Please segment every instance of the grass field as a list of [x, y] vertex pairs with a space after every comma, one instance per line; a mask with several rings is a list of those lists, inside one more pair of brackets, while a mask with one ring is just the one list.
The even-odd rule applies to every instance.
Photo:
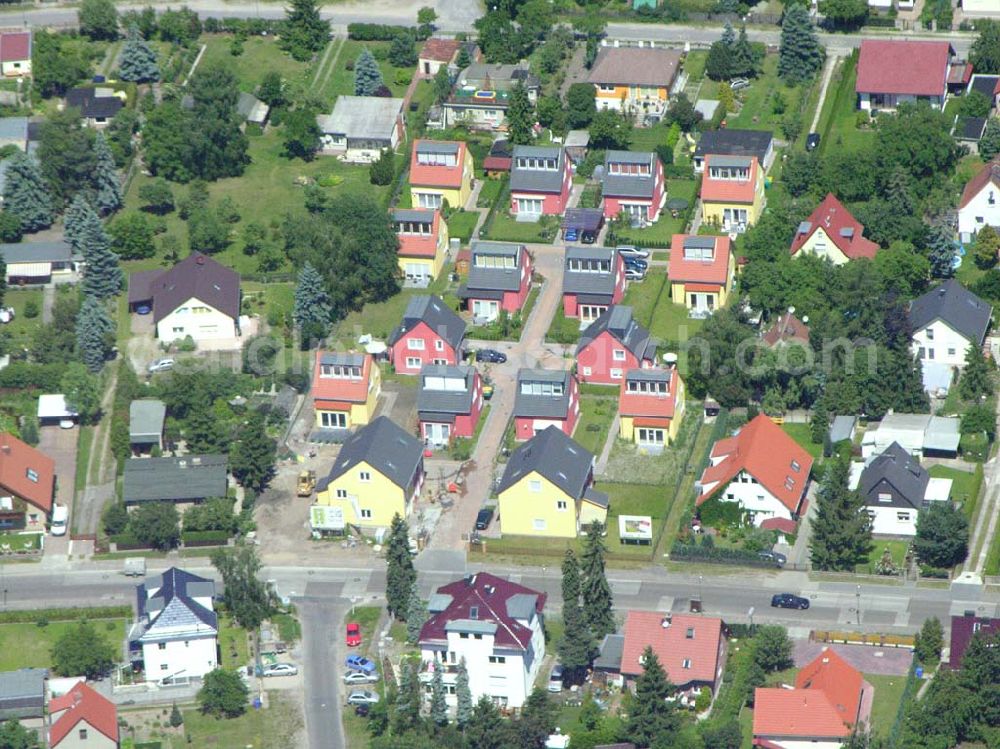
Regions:
[[495, 214], [486, 236], [490, 240], [510, 242], [539, 243], [552, 243], [558, 233], [559, 221], [558, 217], [545, 216], [539, 222], [519, 222], [504, 210], [500, 209]]
[[[0, 671], [9, 671], [25, 668], [48, 668], [52, 666], [51, 651], [56, 641], [68, 631], [77, 626], [75, 621], [51, 622], [42, 628], [35, 623], [0, 624]], [[114, 648], [114, 653], [119, 653], [126, 634], [126, 621], [122, 619], [96, 619], [91, 622], [98, 633]]]
[[[363, 42], [347, 39], [340, 48], [335, 67], [328, 77], [325, 71], [322, 76], [327, 80], [319, 92], [319, 98], [332, 104], [338, 95], [354, 95], [354, 73], [348, 66], [354, 63], [366, 46], [374, 55], [381, 56], [382, 52], [388, 52], [390, 42]], [[405, 93], [408, 83], [396, 83], [396, 76], [399, 71], [386, 60], [380, 60], [379, 64], [385, 85], [389, 87], [394, 97], [402, 97]], [[412, 73], [412, 68], [406, 71]]]
[[249, 709], [244, 715], [233, 719], [219, 719], [205, 715], [194, 709], [183, 710], [184, 723], [181, 731], [168, 737], [169, 744], [164, 744], [164, 749], [187, 749], [192, 746], [202, 749], [231, 749], [235, 747], [252, 747], [256, 749], [281, 749], [290, 745], [290, 740], [302, 727], [302, 718], [296, 704], [272, 689], [268, 694], [268, 708], [259, 710]]
[[859, 130], [857, 125], [856, 95], [855, 91], [856, 75], [856, 56], [852, 55], [841, 64], [831, 81], [820, 117], [818, 131], [821, 135], [821, 143], [820, 150], [824, 152], [829, 148], [850, 150], [864, 147], [874, 136], [874, 130]]
[[820, 458], [822, 454], [822, 445], [812, 442], [810, 425], [797, 423], [783, 423], [781, 429], [790, 436], [804, 449], [814, 458]]
[[230, 54], [232, 34], [205, 34], [200, 40], [205, 46], [205, 51], [198, 68], [218, 64], [229, 68], [236, 76], [241, 90], [252, 94], [267, 72], [279, 71], [290, 89], [294, 90], [307, 86], [311, 77], [312, 67], [310, 63], [295, 61], [280, 48], [275, 38], [254, 36], [247, 38], [243, 45], [243, 53], [237, 57]]
[[689, 318], [686, 308], [671, 301], [669, 283], [662, 269], [652, 269], [643, 282], [630, 282], [622, 303], [633, 306], [633, 316], [649, 330], [652, 335], [664, 341], [675, 343], [686, 341], [696, 334], [703, 324], [702, 320]]
[[580, 320], [577, 318], [567, 318], [564, 313], [562, 305], [559, 305], [546, 334], [546, 340], [553, 342], [567, 344], [575, 343], [579, 338], [580, 332]]
[[872, 549], [869, 555], [867, 562], [857, 565], [856, 572], [864, 574], [874, 574], [875, 568], [882, 558], [886, 548], [888, 548], [894, 565], [900, 568], [904, 562], [906, 552], [909, 546], [909, 541], [895, 540], [874, 539]]
[[617, 409], [617, 390], [613, 388], [607, 388], [607, 395], [602, 397], [583, 395], [580, 399], [580, 417], [574, 433], [574, 439], [597, 457], [601, 452], [607, 438], [608, 431]]
[[[24, 347], [30, 347], [35, 330], [42, 324], [43, 292], [39, 289], [21, 289], [11, 288], [4, 295], [4, 306], [12, 307], [15, 312], [14, 319], [8, 324], [3, 327], [3, 331], [10, 337], [10, 349], [14, 350]], [[33, 305], [35, 313], [33, 317], [28, 317], [25, 313], [25, 308]]]
[[222, 659], [221, 663], [224, 668], [233, 669], [241, 667], [250, 663], [250, 653], [247, 632], [236, 625], [232, 618], [226, 615], [220, 618], [221, 627], [218, 640]]
[[866, 674], [864, 678], [874, 687], [874, 696], [871, 715], [871, 726], [876, 735], [883, 738], [887, 736], [895, 721], [907, 678], [905, 675], [900, 676], [886, 675]]
[[978, 502], [979, 489], [981, 485], [981, 480], [977, 480], [975, 473], [938, 465], [930, 466], [929, 473], [932, 477], [949, 479], [953, 480], [951, 495], [952, 501], [960, 503], [967, 518], [972, 522]]
[[[664, 209], [658, 221], [648, 227], [642, 228], [629, 228], [617, 231], [616, 236], [619, 242], [637, 244], [647, 247], [664, 248], [669, 248], [674, 234], [686, 232], [687, 226], [687, 219], [680, 217], [676, 218], [672, 217], [669, 211]], [[667, 200], [682, 198], [688, 200], [690, 206], [694, 204], [698, 183], [694, 180], [673, 180], [668, 180], [667, 189]]]

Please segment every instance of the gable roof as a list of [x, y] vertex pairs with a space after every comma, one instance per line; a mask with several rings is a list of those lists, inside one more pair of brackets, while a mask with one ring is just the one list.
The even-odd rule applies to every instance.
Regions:
[[828, 194], [806, 220], [801, 223], [791, 244], [791, 254], [795, 255], [815, 232], [821, 228], [833, 244], [849, 259], [866, 258], [873, 258], [879, 248], [878, 244], [863, 237], [864, 228], [832, 193]]
[[791, 737], [839, 739], [848, 736], [851, 730], [844, 722], [824, 692], [810, 689], [788, 689], [777, 687], [773, 688], [759, 688], [755, 689], [753, 720], [753, 735], [769, 737]]
[[968, 290], [955, 279], [949, 279], [911, 302], [909, 313], [910, 323], [914, 332], [919, 331], [936, 320], [942, 321], [977, 347], [982, 344], [991, 321], [992, 306]]
[[199, 455], [188, 454], [180, 457], [134, 458], [126, 460], [123, 478], [123, 499], [127, 504], [143, 502], [165, 501], [182, 502], [227, 496], [228, 486], [227, 472], [228, 460], [226, 456], [217, 454]]
[[638, 86], [653, 86], [669, 88], [676, 77], [680, 66], [682, 55], [680, 51], [660, 48], [616, 47], [602, 47], [599, 52], [590, 73], [589, 82], [596, 84], [614, 84]]
[[94, 87], [79, 87], [68, 90], [65, 97], [67, 107], [79, 109], [82, 117], [87, 118], [110, 118], [115, 116], [124, 105], [122, 99], [112, 93], [105, 93], [111, 89], [98, 90]]
[[[651, 152], [607, 151], [605, 157], [602, 184], [602, 192], [604, 196], [623, 197], [652, 198], [655, 192], [658, 170], [658, 157]], [[623, 163], [638, 164], [650, 167], [650, 173], [642, 175], [638, 174], [611, 174], [608, 167], [613, 163]]]
[[[419, 139], [414, 141], [411, 151], [410, 172], [410, 185], [421, 187], [461, 188], [465, 165], [466, 143], [458, 141], [440, 141]], [[454, 166], [420, 164], [418, 160], [418, 153], [430, 153], [454, 155], [456, 162]]]
[[32, 31], [20, 31], [18, 32], [7, 32], [0, 34], [0, 62], [9, 62], [30, 60], [32, 56]]
[[421, 645], [446, 641], [448, 631], [486, 632], [494, 635], [494, 648], [527, 651], [531, 646], [532, 628], [521, 623], [541, 614], [547, 595], [486, 572], [482, 572], [442, 586], [432, 595], [429, 607], [431, 615], [421, 629], [418, 641]]
[[1000, 635], [1000, 618], [974, 617], [953, 615], [951, 621], [949, 667], [955, 670], [960, 669], [962, 660], [967, 649], [973, 638], [978, 635], [985, 637], [995, 637]]
[[864, 681], [861, 673], [833, 650], [828, 647], [800, 670], [795, 679], [795, 688], [805, 690], [817, 690], [824, 693], [842, 721], [849, 726], [853, 726], [857, 720]]
[[[701, 196], [703, 201], [720, 202], [753, 203], [755, 197], [758, 176], [760, 167], [756, 156], [727, 156], [707, 155], [705, 159], [705, 165], [702, 177]], [[711, 166], [724, 167], [749, 168], [748, 180], [723, 179], [711, 178], [710, 171]]]
[[[643, 417], [660, 418], [674, 418], [680, 384], [680, 377], [676, 366], [668, 369], [661, 368], [647, 369], [636, 368], [627, 371], [620, 387], [619, 400], [619, 414], [625, 416]], [[628, 391], [628, 383], [637, 381], [665, 382], [667, 386], [667, 394]]]
[[[572, 374], [566, 370], [556, 370], [520, 368], [517, 375], [515, 398], [513, 413], [514, 417], [564, 419], [568, 416], [571, 398]], [[545, 382], [562, 383], [564, 392], [560, 395], [541, 395], [521, 393], [521, 385], [525, 382]]]
[[565, 434], [557, 426], [549, 426], [516, 449], [510, 458], [498, 486], [498, 493], [502, 493], [531, 473], [536, 472], [555, 485], [571, 498], [578, 499], [582, 497], [591, 477], [594, 455]]
[[450, 344], [454, 349], [458, 349], [465, 335], [466, 323], [437, 296], [427, 295], [414, 295], [409, 301], [401, 322], [389, 337], [388, 343], [391, 347], [406, 334], [423, 322], [430, 330]]
[[462, 41], [455, 39], [449, 39], [437, 37], [431, 37], [425, 41], [419, 53], [419, 58], [429, 60], [445, 63], [450, 63], [462, 45]]
[[[670, 260], [668, 270], [668, 275], [671, 282], [710, 283], [724, 286], [728, 283], [731, 252], [731, 241], [729, 236], [697, 236], [681, 234], [674, 234], [671, 240]], [[704, 260], [685, 257], [685, 249], [713, 249], [712, 260]]]
[[[474, 367], [466, 365], [432, 365], [424, 365], [419, 375], [420, 381], [417, 397], [417, 411], [421, 418], [445, 415], [471, 414], [475, 391], [475, 380], [478, 372]], [[428, 378], [458, 379], [462, 381], [464, 387], [460, 390], [437, 387], [428, 387]]]
[[[891, 485], [899, 494], [915, 508], [920, 509], [925, 495], [930, 477], [928, 473], [912, 455], [894, 441], [887, 449], [873, 459], [864, 469], [860, 478], [860, 489], [863, 496], [867, 500], [872, 492], [884, 481]], [[869, 504], [878, 504], [876, 501]]]
[[142, 621], [148, 619], [138, 640], [148, 642], [166, 639], [182, 639], [190, 634], [209, 635], [218, 633], [218, 620], [216, 612], [194, 599], [198, 598], [211, 600], [215, 594], [215, 583], [211, 580], [172, 566], [160, 575], [147, 577], [145, 581], [137, 586], [138, 619]]
[[410, 486], [415, 475], [423, 464], [423, 452], [422, 443], [386, 416], [381, 416], [347, 437], [327, 477], [319, 482], [316, 491], [321, 492], [332, 482], [360, 463], [365, 462], [393, 483], [405, 490]]
[[29, 241], [0, 244], [0, 254], [7, 265], [11, 265], [23, 263], [37, 263], [68, 262], [73, 259], [74, 253], [73, 249], [67, 242], [60, 240], [50, 241]]
[[154, 323], [157, 323], [194, 297], [235, 320], [240, 316], [240, 277], [238, 273], [222, 265], [213, 259], [198, 252], [194, 252], [166, 271], [141, 271], [130, 275], [129, 304], [152, 301]]
[[54, 715], [65, 710], [52, 724], [49, 735], [49, 746], [56, 747], [82, 721], [117, 744], [119, 737], [117, 718], [117, 710], [115, 704], [81, 681], [76, 684], [65, 694], [52, 699], [49, 704], [49, 712]]
[[709, 155], [753, 156], [763, 163], [773, 141], [773, 132], [763, 130], [751, 130], [731, 128], [720, 128], [722, 129], [705, 131], [696, 145], [694, 157], [703, 157]]
[[317, 115], [317, 123], [323, 133], [343, 135], [349, 139], [368, 138], [391, 140], [404, 106], [404, 100], [399, 98], [341, 95], [337, 99], [330, 115]]
[[778, 318], [772, 326], [763, 334], [762, 339], [768, 346], [775, 346], [786, 341], [796, 341], [809, 346], [810, 332], [807, 326], [790, 312], [786, 312]]
[[[566, 249], [563, 282], [563, 294], [600, 295], [611, 296], [615, 293], [618, 268], [623, 261], [618, 260], [616, 249], [592, 246], [583, 247], [571, 246]], [[583, 261], [608, 262], [609, 271], [587, 270], [576, 270], [569, 267], [572, 260]]]
[[778, 426], [762, 413], [739, 430], [737, 435], [719, 440], [713, 447], [711, 453], [712, 463], [704, 471], [699, 483], [703, 486], [707, 484], [715, 485], [710, 491], [704, 492], [696, 499], [699, 505], [745, 469], [792, 513], [797, 512], [809, 476], [813, 461], [812, 457]]
[[[530, 146], [516, 145], [514, 149], [511, 166], [510, 189], [514, 192], [532, 192], [561, 193], [566, 178], [565, 157], [564, 150], [560, 147]], [[534, 169], [518, 167], [518, 161], [522, 158], [556, 159], [556, 165], [555, 169]]]
[[0, 433], [0, 487], [13, 494], [46, 513], [50, 512], [53, 504], [55, 480], [55, 463], [52, 458], [8, 433]]
[[655, 345], [646, 329], [633, 318], [632, 307], [624, 305], [612, 305], [582, 332], [576, 351], [577, 355], [605, 332], [617, 340], [640, 360], [653, 359], [655, 352]]
[[651, 646], [672, 683], [679, 686], [693, 681], [713, 683], [717, 677], [719, 654], [722, 635], [722, 620], [718, 618], [646, 611], [628, 610], [623, 629], [624, 641], [620, 671], [624, 676], [637, 676], [644, 672], [640, 660], [646, 647]]
[[[311, 394], [314, 400], [343, 402], [348, 403], [362, 403], [367, 401], [372, 368], [375, 364], [372, 354], [352, 352], [331, 352], [319, 350], [316, 355], [311, 386]], [[355, 367], [360, 370], [360, 376], [356, 378], [341, 378], [321, 375], [323, 365], [330, 366]]]
[[917, 96], [942, 96], [945, 90], [950, 58], [953, 52], [950, 42], [862, 39], [857, 66], [856, 92], [873, 94], [905, 94]]
[[974, 198], [978, 196], [987, 185], [991, 185], [995, 188], [1000, 189], [1000, 160], [993, 160], [987, 164], [971, 179], [966, 184], [964, 188], [960, 199], [959, 206], [960, 210], [966, 207]]

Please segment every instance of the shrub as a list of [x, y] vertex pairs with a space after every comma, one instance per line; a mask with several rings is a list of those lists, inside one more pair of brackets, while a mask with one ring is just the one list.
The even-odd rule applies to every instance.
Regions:
[[950, 575], [950, 571], [944, 568], [934, 567], [929, 565], [921, 564], [920, 567], [920, 575], [923, 577], [939, 579], [948, 579]]
[[350, 23], [348, 27], [348, 38], [359, 41], [391, 41], [397, 37], [408, 34], [419, 40], [427, 39], [427, 33], [422, 29], [397, 25], [366, 23]]
[[39, 307], [37, 301], [34, 299], [28, 299], [25, 303], [23, 313], [25, 318], [33, 319], [39, 316]]

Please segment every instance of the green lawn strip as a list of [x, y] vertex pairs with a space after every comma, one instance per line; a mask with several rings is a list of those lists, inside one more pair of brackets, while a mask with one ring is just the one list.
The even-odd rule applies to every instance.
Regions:
[[880, 562], [886, 549], [888, 548], [894, 565], [898, 568], [903, 566], [906, 552], [910, 544], [910, 541], [898, 540], [873, 539], [873, 544], [867, 561], [856, 566], [855, 571], [861, 574], [875, 574], [876, 565]]
[[971, 523], [974, 521], [979, 499], [980, 489], [982, 482], [981, 471], [969, 472], [940, 465], [930, 466], [929, 475], [936, 478], [952, 479], [951, 500], [960, 503], [964, 513]]
[[519, 222], [505, 210], [498, 209], [490, 226], [486, 238], [495, 241], [534, 243], [552, 243], [558, 233], [559, 221], [558, 217], [550, 216], [545, 216], [538, 222]]
[[243, 43], [243, 53], [237, 57], [230, 54], [234, 37], [230, 34], [204, 34], [200, 40], [206, 47], [198, 69], [214, 65], [221, 65], [231, 70], [236, 77], [241, 91], [253, 93], [266, 74], [273, 71], [279, 72], [290, 87], [301, 87], [307, 90], [313, 72], [309, 63], [296, 61], [280, 48], [275, 37], [249, 36]]
[[696, 82], [703, 77], [708, 57], [708, 51], [692, 50], [686, 54], [683, 67], [683, 71], [688, 77], [689, 83]]
[[907, 679], [906, 675], [895, 675], [865, 674], [864, 678], [874, 687], [874, 694], [870, 722], [870, 726], [877, 736], [885, 738], [891, 729], [896, 717]]
[[683, 218], [673, 218], [668, 212], [664, 212], [656, 222], [648, 227], [638, 228], [627, 228], [616, 230], [615, 238], [619, 244], [630, 244], [648, 248], [669, 248], [673, 235], [685, 231], [687, 224]]
[[371, 744], [371, 736], [368, 726], [367, 719], [356, 715], [351, 708], [342, 709], [342, 720], [344, 732], [345, 746], [355, 749], [367, 749]]
[[[667, 276], [658, 268], [650, 272], [645, 280], [637, 282], [629, 282], [622, 303], [632, 307], [634, 318], [648, 329], [650, 327], [654, 312], [662, 292], [667, 284]], [[669, 296], [669, 287], [666, 292]]]
[[[0, 671], [11, 671], [24, 668], [52, 668], [51, 650], [55, 643], [63, 634], [77, 626], [77, 621], [49, 622], [46, 626], [38, 626], [35, 622], [23, 623], [0, 624]], [[91, 621], [98, 634], [112, 646], [115, 653], [119, 653], [126, 634], [126, 619], [95, 619]]]
[[[30, 347], [35, 330], [42, 325], [43, 292], [38, 289], [18, 289], [14, 288], [6, 291], [3, 298], [4, 306], [13, 308], [15, 313], [12, 321], [3, 327], [4, 332], [10, 337], [10, 349]], [[34, 315], [30, 318], [25, 314], [25, 310], [31, 303], [34, 307]]]
[[[378, 606], [355, 606], [352, 612], [348, 611], [345, 621], [357, 623], [361, 630], [362, 637], [361, 652], [374, 652], [370, 650], [376, 639], [376, 629], [383, 609]], [[342, 631], [336, 631], [336, 637], [342, 637]]]
[[563, 306], [560, 304], [557, 309], [545, 337], [546, 341], [564, 344], [573, 344], [578, 340], [581, 332], [579, 318], [569, 318], [565, 316]]
[[584, 395], [580, 396], [580, 416], [574, 432], [574, 439], [597, 456], [601, 453], [607, 437], [608, 431], [617, 410], [617, 390], [609, 387], [607, 396], [603, 397]]
[[249, 665], [251, 658], [247, 632], [235, 624], [231, 617], [226, 614], [219, 617], [220, 627], [218, 641], [222, 657], [221, 664], [223, 668], [234, 669]]
[[477, 200], [477, 207], [484, 208], [490, 208], [503, 191], [504, 183], [503, 179], [496, 179], [488, 178], [483, 180]]
[[96, 428], [92, 426], [81, 426], [79, 435], [76, 460], [75, 490], [79, 492], [85, 489], [87, 482], [87, 471], [90, 458], [90, 454]]
[[786, 423], [780, 425], [784, 432], [794, 439], [797, 444], [804, 449], [815, 459], [821, 457], [823, 446], [812, 441], [810, 424], [801, 423]]
[[15, 552], [25, 550], [38, 550], [40, 535], [36, 534], [6, 533], [0, 533], [0, 548], [8, 546], [10, 551]]
[[744, 706], [741, 710], [738, 719], [741, 731], [742, 737], [741, 749], [752, 749], [753, 743], [753, 711], [749, 706]]
[[[686, 472], [676, 492], [667, 517], [664, 530], [657, 551], [666, 551], [671, 548], [679, 532], [681, 523], [689, 505], [693, 505], [695, 493], [694, 484], [699, 475], [693, 472]], [[699, 465], [695, 461], [701, 461], [711, 446], [712, 425], [701, 423], [694, 438], [695, 442], [690, 454], [689, 466]], [[689, 420], [695, 417], [688, 415]]]
[[450, 238], [459, 239], [463, 245], [467, 245], [470, 241], [477, 222], [479, 218], [479, 213], [474, 211], [458, 210], [452, 213], [447, 219], [448, 231]]
[[690, 318], [688, 309], [683, 305], [672, 303], [670, 293], [670, 284], [667, 282], [655, 308], [649, 328], [651, 334], [655, 337], [664, 341], [675, 342], [687, 341], [700, 330], [705, 321], [701, 319]]
[[669, 127], [665, 122], [660, 122], [652, 127], [646, 128], [637, 128], [633, 129], [629, 146], [629, 150], [636, 151], [649, 152], [654, 151], [657, 146], [665, 143], [669, 131]]
[[874, 130], [859, 130], [857, 126], [857, 111], [855, 86], [856, 80], [856, 56], [851, 55], [844, 63], [837, 87], [831, 80], [820, 121], [822, 139], [820, 148], [824, 150], [828, 147], [853, 150], [864, 145], [873, 136]]
[[[279, 691], [271, 690], [268, 694], [268, 708], [258, 710], [250, 709], [238, 718], [222, 719], [203, 714], [196, 709], [183, 710], [184, 724], [177, 734], [167, 734], [164, 728], [164, 738], [171, 743], [163, 745], [162, 749], [188, 749], [193, 746], [199, 749], [232, 749], [236, 747], [268, 747], [289, 746], [290, 739], [302, 728], [302, 720], [299, 708]], [[348, 746], [365, 746], [349, 742]]]
[[984, 574], [990, 576], [995, 576], [1000, 575], [1000, 533], [995, 533], [992, 539], [984, 570]]

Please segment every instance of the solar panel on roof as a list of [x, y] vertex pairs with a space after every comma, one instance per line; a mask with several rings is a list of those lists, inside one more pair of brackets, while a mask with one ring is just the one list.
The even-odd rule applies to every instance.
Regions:
[[686, 248], [691, 248], [712, 249], [715, 245], [715, 238], [708, 236], [692, 236], [684, 239], [683, 246]]

